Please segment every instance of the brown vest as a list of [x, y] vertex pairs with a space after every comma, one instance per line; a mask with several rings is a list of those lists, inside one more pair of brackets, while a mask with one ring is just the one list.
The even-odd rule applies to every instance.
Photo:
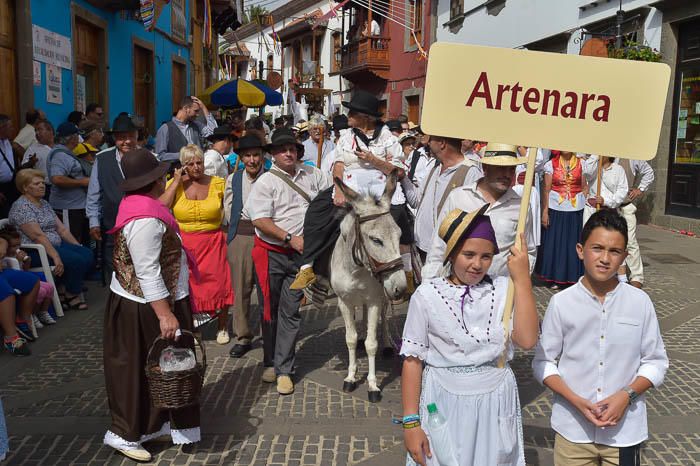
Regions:
[[[166, 225], [166, 230], [162, 238], [162, 246], [159, 260], [161, 267], [161, 272], [166, 287], [170, 294], [171, 299], [175, 299], [180, 269], [182, 246], [181, 241], [176, 232]], [[132, 259], [126, 243], [126, 239], [120, 229], [115, 236], [115, 242], [113, 256], [114, 270], [117, 280], [124, 290], [136, 296], [143, 298], [143, 293], [136, 275]]]

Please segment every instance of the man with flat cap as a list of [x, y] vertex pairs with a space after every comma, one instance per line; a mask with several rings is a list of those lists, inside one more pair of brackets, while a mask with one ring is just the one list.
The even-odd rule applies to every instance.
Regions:
[[102, 241], [102, 255], [104, 263], [104, 273], [108, 280], [113, 270], [112, 262], [113, 236], [106, 232], [114, 227], [119, 205], [124, 195], [118, 186], [124, 179], [121, 162], [125, 153], [137, 148], [138, 128], [128, 114], [122, 113], [115, 118], [110, 132], [115, 143], [114, 147], [102, 151], [97, 154], [92, 170], [88, 187], [86, 206], [86, 214], [88, 218], [91, 237], [97, 241]]
[[[263, 145], [256, 135], [246, 135], [239, 140], [237, 152], [244, 167], [227, 177], [224, 198], [224, 208], [225, 218], [228, 224], [227, 249], [227, 256], [230, 268], [234, 297], [233, 316], [234, 344], [230, 351], [230, 357], [240, 358], [251, 349], [253, 333], [249, 325], [251, 312], [250, 295], [257, 287], [259, 304], [264, 302], [258, 286], [251, 256], [255, 237], [255, 230], [248, 214], [243, 208], [254, 185], [266, 171], [264, 165]], [[276, 378], [274, 371], [272, 353], [268, 352], [264, 361], [263, 381], [270, 383], [275, 382]]]
[[[495, 143], [489, 143], [482, 159], [483, 177], [477, 181], [453, 190], [447, 198], [437, 220], [439, 226], [446, 214], [457, 208], [470, 213], [489, 203], [486, 213], [490, 217], [497, 239], [500, 252], [494, 256], [488, 273], [492, 277], [508, 275], [507, 260], [510, 249], [516, 242], [516, 234], [521, 198], [512, 188], [515, 177], [515, 166], [527, 163], [527, 158], [519, 156], [517, 146]], [[444, 260], [445, 242], [435, 233], [422, 272], [422, 279], [425, 280], [439, 276]], [[532, 272], [536, 260], [537, 248], [531, 233], [532, 213], [529, 209], [525, 228], [528, 250], [530, 268]]]

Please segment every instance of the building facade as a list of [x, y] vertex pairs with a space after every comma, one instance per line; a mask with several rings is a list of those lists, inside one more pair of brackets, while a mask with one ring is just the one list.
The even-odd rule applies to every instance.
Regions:
[[[436, 9], [436, 38], [440, 41], [536, 50], [551, 52], [579, 54], [589, 39], [600, 38], [614, 42], [620, 34], [624, 45], [629, 40], [660, 51], [663, 62], [671, 66], [672, 74], [657, 155], [650, 163], [655, 170], [656, 180], [640, 206], [638, 213], [640, 220], [681, 230], [700, 231], [700, 2], [681, 0], [628, 0], [604, 2], [591, 0], [543, 0], [536, 2], [508, 0], [439, 0]], [[618, 29], [617, 13], [621, 5], [624, 12]]]
[[42, 108], [54, 125], [64, 121], [72, 110], [83, 111], [89, 103], [101, 104], [110, 122], [119, 112], [127, 112], [135, 116], [152, 135], [162, 122], [169, 119], [183, 96], [199, 91], [213, 82], [217, 62], [202, 44], [203, 0], [171, 0], [163, 6], [153, 26], [148, 29], [139, 13], [140, 2], [136, 0], [0, 0], [0, 51], [2, 92], [0, 112], [11, 114], [20, 128], [23, 113], [30, 107]]

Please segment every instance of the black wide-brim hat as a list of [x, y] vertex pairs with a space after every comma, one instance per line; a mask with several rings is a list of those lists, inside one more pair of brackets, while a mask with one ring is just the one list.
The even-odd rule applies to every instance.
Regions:
[[269, 143], [264, 147], [267, 152], [271, 152], [274, 147], [283, 145], [288, 144], [295, 144], [298, 151], [304, 151], [304, 146], [297, 141], [295, 136], [291, 130], [284, 128], [275, 131], [272, 136], [270, 145]]
[[108, 132], [110, 133], [129, 132], [138, 131], [139, 127], [135, 124], [131, 116], [125, 113], [120, 113], [115, 119], [112, 126]]
[[238, 140], [238, 137], [232, 133], [232, 128], [227, 125], [222, 125], [215, 128], [212, 134], [206, 137], [211, 142], [222, 140], [227, 138], [233, 141]]
[[244, 150], [256, 148], [265, 149], [265, 144], [261, 141], [259, 137], [251, 134], [244, 136], [238, 140], [238, 145], [237, 152]]
[[144, 187], [164, 176], [168, 171], [171, 166], [170, 162], [159, 162], [153, 153], [143, 148], [130, 151], [125, 154], [121, 161], [121, 167], [125, 178], [120, 184], [120, 189], [127, 193]]
[[342, 105], [350, 110], [372, 116], [378, 118], [382, 116], [381, 112], [379, 110], [379, 106], [380, 102], [378, 98], [369, 92], [361, 90], [356, 90], [351, 98], [350, 102], [342, 102]]

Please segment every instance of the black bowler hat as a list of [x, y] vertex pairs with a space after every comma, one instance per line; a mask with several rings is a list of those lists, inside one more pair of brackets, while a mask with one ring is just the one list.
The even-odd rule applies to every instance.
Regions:
[[362, 90], [356, 90], [351, 98], [350, 102], [342, 102], [342, 105], [350, 110], [378, 118], [382, 115], [379, 109], [380, 100], [377, 97], [370, 93]]
[[401, 122], [397, 120], [390, 120], [386, 122], [386, 124], [387, 128], [391, 131], [402, 132], [402, 129]]
[[139, 129], [133, 121], [130, 115], [125, 112], [121, 113], [114, 119], [112, 127], [109, 131], [111, 133], [125, 132], [129, 132], [138, 131]]
[[295, 144], [298, 151], [303, 151], [303, 145], [298, 143], [292, 131], [286, 128], [281, 128], [274, 132], [271, 139], [271, 143], [265, 146], [265, 150], [270, 153], [274, 147], [283, 145], [288, 144]]
[[128, 192], [133, 191], [146, 186], [164, 176], [171, 166], [170, 162], [159, 162], [153, 154], [148, 149], [135, 149], [124, 154], [124, 156], [121, 161], [121, 168], [125, 178], [120, 184], [121, 191]]
[[340, 130], [349, 128], [347, 116], [343, 115], [337, 115], [333, 117], [332, 122], [332, 129], [335, 130]]
[[246, 135], [239, 139], [237, 151], [239, 153], [243, 150], [257, 148], [263, 149], [264, 145], [258, 136], [252, 135]]
[[226, 139], [236, 140], [239, 138], [232, 134], [232, 130], [230, 126], [226, 125], [222, 125], [215, 128], [212, 134], [206, 137], [210, 142], [214, 142]]

